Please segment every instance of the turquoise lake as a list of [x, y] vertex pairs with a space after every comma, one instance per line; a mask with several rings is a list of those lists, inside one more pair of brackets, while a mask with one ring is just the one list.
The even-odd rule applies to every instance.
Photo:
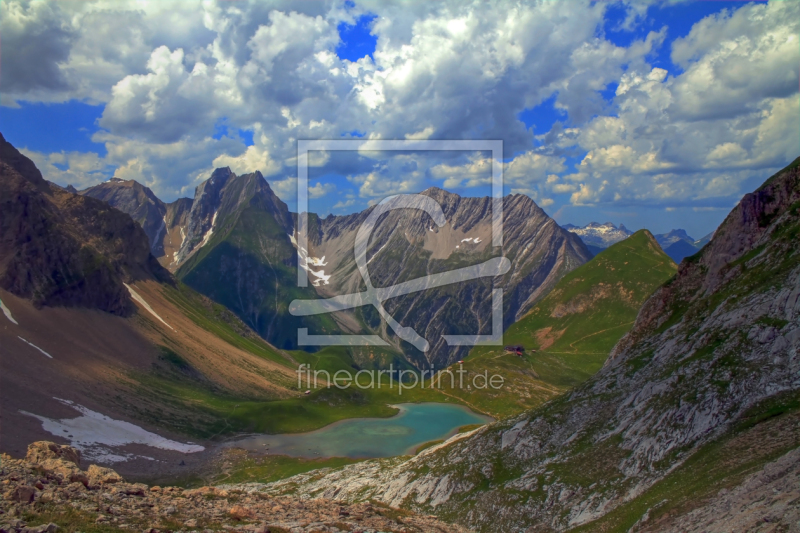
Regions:
[[312, 432], [297, 434], [257, 435], [227, 443], [226, 446], [255, 450], [272, 454], [311, 458], [332, 457], [367, 458], [388, 457], [407, 454], [420, 445], [430, 441], [448, 438], [461, 426], [491, 422], [491, 417], [477, 414], [462, 406], [438, 403], [396, 404], [401, 412], [390, 418], [366, 418], [342, 420]]

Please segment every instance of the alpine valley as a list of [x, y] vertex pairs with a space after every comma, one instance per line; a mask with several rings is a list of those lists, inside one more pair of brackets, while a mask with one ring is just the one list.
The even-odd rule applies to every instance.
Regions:
[[[413, 206], [380, 215], [367, 243], [366, 260], [373, 286], [385, 287], [505, 257], [510, 265], [506, 273], [410, 293], [384, 302], [390, 316], [430, 341], [425, 351], [399, 338], [372, 306], [323, 315], [295, 316], [289, 311], [292, 301], [328, 298], [366, 290], [353, 253], [358, 231], [376, 207], [343, 216], [310, 214], [307, 248], [298, 243], [298, 219], [259, 172], [239, 175], [219, 167], [188, 197], [167, 204], [139, 182], [114, 178], [80, 191], [46, 181], [33, 162], [0, 136], [0, 296], [2, 500], [2, 531], [224, 530], [273, 532], [408, 531], [793, 531], [798, 523], [800, 461], [800, 158], [743, 198], [710, 238], [695, 242], [680, 229], [661, 236], [607, 224], [561, 227], [526, 194], [503, 197], [503, 246], [492, 247], [492, 199], [458, 195], [433, 186], [420, 192], [442, 207], [443, 225]], [[410, 417], [436, 403], [485, 423], [463, 426], [394, 458], [285, 455], [238, 445], [243, 440], [296, 433], [298, 438], [372, 418]], [[298, 380], [298, 367], [329, 373], [390, 368], [411, 374], [423, 386], [403, 391], [390, 373], [378, 388], [340, 388]], [[504, 345], [449, 346], [444, 335], [492, 334], [492, 290], [502, 288]], [[378, 335], [382, 346], [299, 346], [298, 327], [314, 335]], [[470, 385], [483, 374], [501, 376], [503, 387], [456, 386], [452, 380], [423, 372], [431, 368], [458, 371]], [[307, 287], [297, 287], [298, 266], [308, 275]], [[693, 251], [678, 257], [676, 245]]]

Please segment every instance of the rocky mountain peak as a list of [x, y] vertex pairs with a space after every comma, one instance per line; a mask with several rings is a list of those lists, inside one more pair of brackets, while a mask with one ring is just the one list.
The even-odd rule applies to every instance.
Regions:
[[144, 230], [151, 245], [151, 251], [155, 257], [163, 255], [163, 244], [160, 238], [165, 233], [164, 220], [166, 212], [166, 204], [157, 197], [151, 189], [134, 180], [125, 180], [113, 177], [107, 181], [79, 192], [79, 194], [101, 200], [131, 216]]
[[457, 194], [435, 186], [432, 186], [420, 192], [422, 194], [428, 196], [432, 198], [438, 202], [447, 201], [456, 201], [462, 198], [461, 196]]
[[22, 298], [30, 299], [35, 305], [88, 307], [123, 315], [132, 311], [134, 306], [123, 283], [139, 279], [170, 280], [169, 274], [161, 268], [151, 254], [148, 239], [141, 227], [127, 215], [94, 198], [73, 194], [58, 186], [50, 187], [32, 162], [3, 139], [0, 143], [0, 266], [0, 286]]

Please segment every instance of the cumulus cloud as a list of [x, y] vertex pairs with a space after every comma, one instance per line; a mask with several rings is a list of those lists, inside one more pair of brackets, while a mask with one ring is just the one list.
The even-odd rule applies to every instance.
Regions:
[[614, 100], [617, 116], [598, 116], [568, 136], [560, 133], [557, 142], [578, 147], [586, 152], [575, 173], [564, 175], [565, 181], [577, 185], [570, 202], [579, 206], [619, 202], [635, 204], [668, 203], [675, 205], [704, 204], [728, 205], [764, 178], [766, 172], [782, 167], [796, 157], [800, 139], [797, 128], [800, 112], [797, 98], [800, 58], [797, 36], [800, 31], [800, 4], [777, 2], [744, 6], [733, 13], [726, 12], [708, 17], [697, 24], [686, 38], [674, 41], [672, 55], [685, 71], [672, 77], [664, 69], [632, 70], [621, 77]]
[[413, 154], [406, 154], [400, 153], [390, 158], [376, 163], [369, 172], [355, 175], [347, 176], [347, 180], [357, 186], [360, 197], [374, 202], [379, 201], [390, 195], [406, 193], [416, 193], [427, 187], [425, 180], [426, 173], [421, 170], [417, 157]]
[[[766, 169], [777, 168], [797, 155], [800, 3], [750, 4], [703, 19], [684, 37], [666, 45], [665, 27], [625, 46], [614, 44], [603, 33], [607, 3], [589, 1], [510, 4], [504, 9], [478, 1], [449, 0], [431, 3], [382, 2], [351, 6], [320, 2], [205, 2], [200, 6], [180, 1], [146, 2], [127, 0], [51, 3], [11, 0], [0, 5], [0, 31], [3, 37], [2, 103], [79, 100], [106, 103], [94, 140], [105, 143], [108, 155], [34, 154], [54, 181], [82, 183], [111, 174], [141, 181], [166, 198], [187, 194], [217, 166], [229, 166], [237, 173], [261, 170], [284, 200], [294, 198], [297, 139], [338, 139], [358, 130], [369, 139], [503, 139], [507, 189], [528, 194], [543, 206], [567, 197], [576, 205], [672, 202], [703, 206], [726, 205]], [[312, 153], [309, 164], [320, 173], [344, 175], [357, 188], [358, 198], [345, 198], [335, 209], [344, 209], [400, 192], [417, 192], [435, 181], [450, 189], [488, 186], [492, 164], [485, 154], [452, 155], [341, 153]], [[374, 55], [351, 62], [337, 57], [338, 23], [351, 23], [368, 10], [376, 15], [371, 31], [378, 38]], [[517, 115], [552, 99], [564, 118], [545, 134], [526, 128]], [[619, 31], [635, 28], [647, 15], [648, 2], [628, 2]], [[653, 51], [669, 45], [676, 72], [651, 67], [647, 61]], [[234, 134], [217, 136], [219, 124], [253, 133], [252, 147]], [[604, 100], [600, 93], [614, 82], [618, 86], [612, 103]]]
[[95, 153], [69, 152], [59, 152], [47, 154], [39, 152], [21, 149], [22, 153], [33, 161], [41, 172], [44, 178], [52, 182], [65, 186], [70, 184], [78, 189], [82, 189], [108, 179], [113, 171], [113, 166]]
[[672, 90], [675, 96], [672, 112], [678, 117], [688, 120], [712, 118], [729, 118], [752, 112], [763, 98], [784, 98], [797, 92], [800, 69], [798, 54], [800, 47], [800, 10], [795, 2], [773, 2], [767, 5], [748, 5], [731, 13], [727, 10], [704, 19], [695, 25], [687, 37], [674, 41], [672, 48], [672, 59], [686, 71], [676, 80]]
[[313, 199], [320, 198], [333, 193], [336, 191], [336, 186], [332, 183], [325, 183], [319, 182], [308, 187], [308, 198]]
[[28, 94], [35, 98], [41, 98], [51, 92], [66, 91], [70, 86], [60, 66], [68, 60], [71, 43], [75, 37], [72, 28], [63, 22], [59, 5], [40, 2], [3, 2], [0, 6], [0, 30], [3, 39], [2, 56], [2, 72], [0, 76], [0, 90], [5, 97], [3, 103], [12, 106], [15, 102], [14, 95], [23, 95]]

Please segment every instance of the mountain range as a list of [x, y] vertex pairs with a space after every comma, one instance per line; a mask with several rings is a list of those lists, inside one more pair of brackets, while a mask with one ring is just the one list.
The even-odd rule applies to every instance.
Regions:
[[[420, 368], [435, 365], [441, 367], [466, 356], [468, 347], [446, 345], [444, 334], [491, 334], [491, 288], [503, 287], [504, 328], [526, 313], [565, 274], [592, 257], [579, 238], [561, 228], [524, 194], [504, 197], [503, 248], [494, 249], [490, 244], [492, 215], [490, 198], [465, 198], [434, 187], [420, 193], [439, 202], [448, 223], [439, 228], [427, 214], [415, 209], [395, 210], [380, 217], [368, 244], [369, 270], [374, 286], [381, 287], [486, 261], [501, 254], [511, 261], [511, 270], [505, 275], [410, 294], [385, 302], [386, 309], [397, 321], [430, 340], [430, 349], [425, 352], [397, 337], [372, 307], [312, 317], [293, 317], [288, 311], [288, 303], [295, 299], [311, 299], [355, 292], [365, 287], [352, 255], [357, 231], [373, 208], [352, 215], [319, 217], [311, 213], [308, 250], [297, 249], [296, 217], [275, 194], [259, 172], [240, 176], [223, 167], [196, 188], [195, 197], [165, 204], [139, 183], [114, 179], [80, 192], [83, 196], [101, 199], [132, 216], [146, 230], [154, 255], [185, 284], [227, 307], [267, 341], [284, 349], [297, 349], [297, 327], [308, 327], [311, 334], [379, 334], [389, 343], [381, 352], [385, 362], [406, 361]], [[309, 287], [297, 288], [296, 271], [298, 261], [308, 271]], [[352, 355], [361, 363], [374, 356], [374, 350], [351, 348]]]
[[[642, 229], [591, 257], [578, 236], [558, 226], [524, 195], [505, 197], [504, 253], [512, 268], [494, 281], [508, 292], [506, 341], [522, 345], [522, 355], [480, 345], [461, 355], [467, 376], [489, 370], [502, 374], [508, 386], [499, 392], [430, 387], [414, 392], [409, 401], [457, 401], [496, 416], [499, 421], [457, 435], [414, 456], [365, 461], [262, 484], [236, 485], [230, 489], [263, 496], [324, 497], [349, 502], [369, 500], [394, 512], [430, 515], [480, 531], [553, 530], [618, 531], [754, 530], [766, 524], [789, 528], [800, 435], [800, 252], [800, 158], [743, 198], [702, 248], [676, 266], [664, 250], [692, 239], [679, 229], [657, 237]], [[399, 341], [380, 352], [327, 346], [317, 353], [279, 349], [262, 337], [299, 324], [322, 331], [390, 332], [362, 310], [316, 322], [284, 313], [291, 298], [318, 298], [364, 289], [351, 255], [356, 231], [372, 211], [340, 217], [311, 217], [308, 250], [298, 248], [295, 219], [258, 172], [241, 176], [220, 168], [198, 188], [195, 199], [164, 204], [136, 182], [111, 181], [81, 193], [46, 182], [33, 164], [0, 136], [0, 309], [2, 449], [19, 453], [46, 428], [66, 424], [65, 434], [91, 461], [117, 462], [134, 475], [179, 476], [181, 465], [210, 461], [209, 443], [234, 434], [309, 431], [343, 418], [391, 415], [387, 393], [316, 388], [305, 395], [294, 381], [299, 362], [326, 369], [364, 368], [380, 359], [417, 364], [451, 360], [435, 350], [418, 354]], [[492, 258], [489, 199], [464, 198], [433, 187], [422, 194], [439, 202], [447, 221], [441, 226], [410, 208], [379, 217], [366, 251], [372, 280], [380, 287]], [[483, 332], [490, 284], [484, 280], [453, 290], [435, 289], [386, 306], [399, 320], [429, 334], [440, 313], [448, 333], [461, 323]], [[295, 287], [297, 262], [307, 267], [310, 287]], [[126, 442], [103, 435], [108, 427], [125, 428]]]
[[[577, 226], [565, 223], [564, 228], [580, 237], [592, 253], [596, 255], [601, 250], [632, 235], [631, 231], [622, 224], [618, 227], [609, 221], [603, 224], [592, 222], [584, 226]], [[684, 258], [694, 254], [706, 244], [713, 237], [713, 232], [700, 239], [696, 240], [688, 235], [684, 229], [674, 229], [667, 233], [654, 235], [655, 239], [668, 256], [673, 259], [676, 263], [680, 263]]]

